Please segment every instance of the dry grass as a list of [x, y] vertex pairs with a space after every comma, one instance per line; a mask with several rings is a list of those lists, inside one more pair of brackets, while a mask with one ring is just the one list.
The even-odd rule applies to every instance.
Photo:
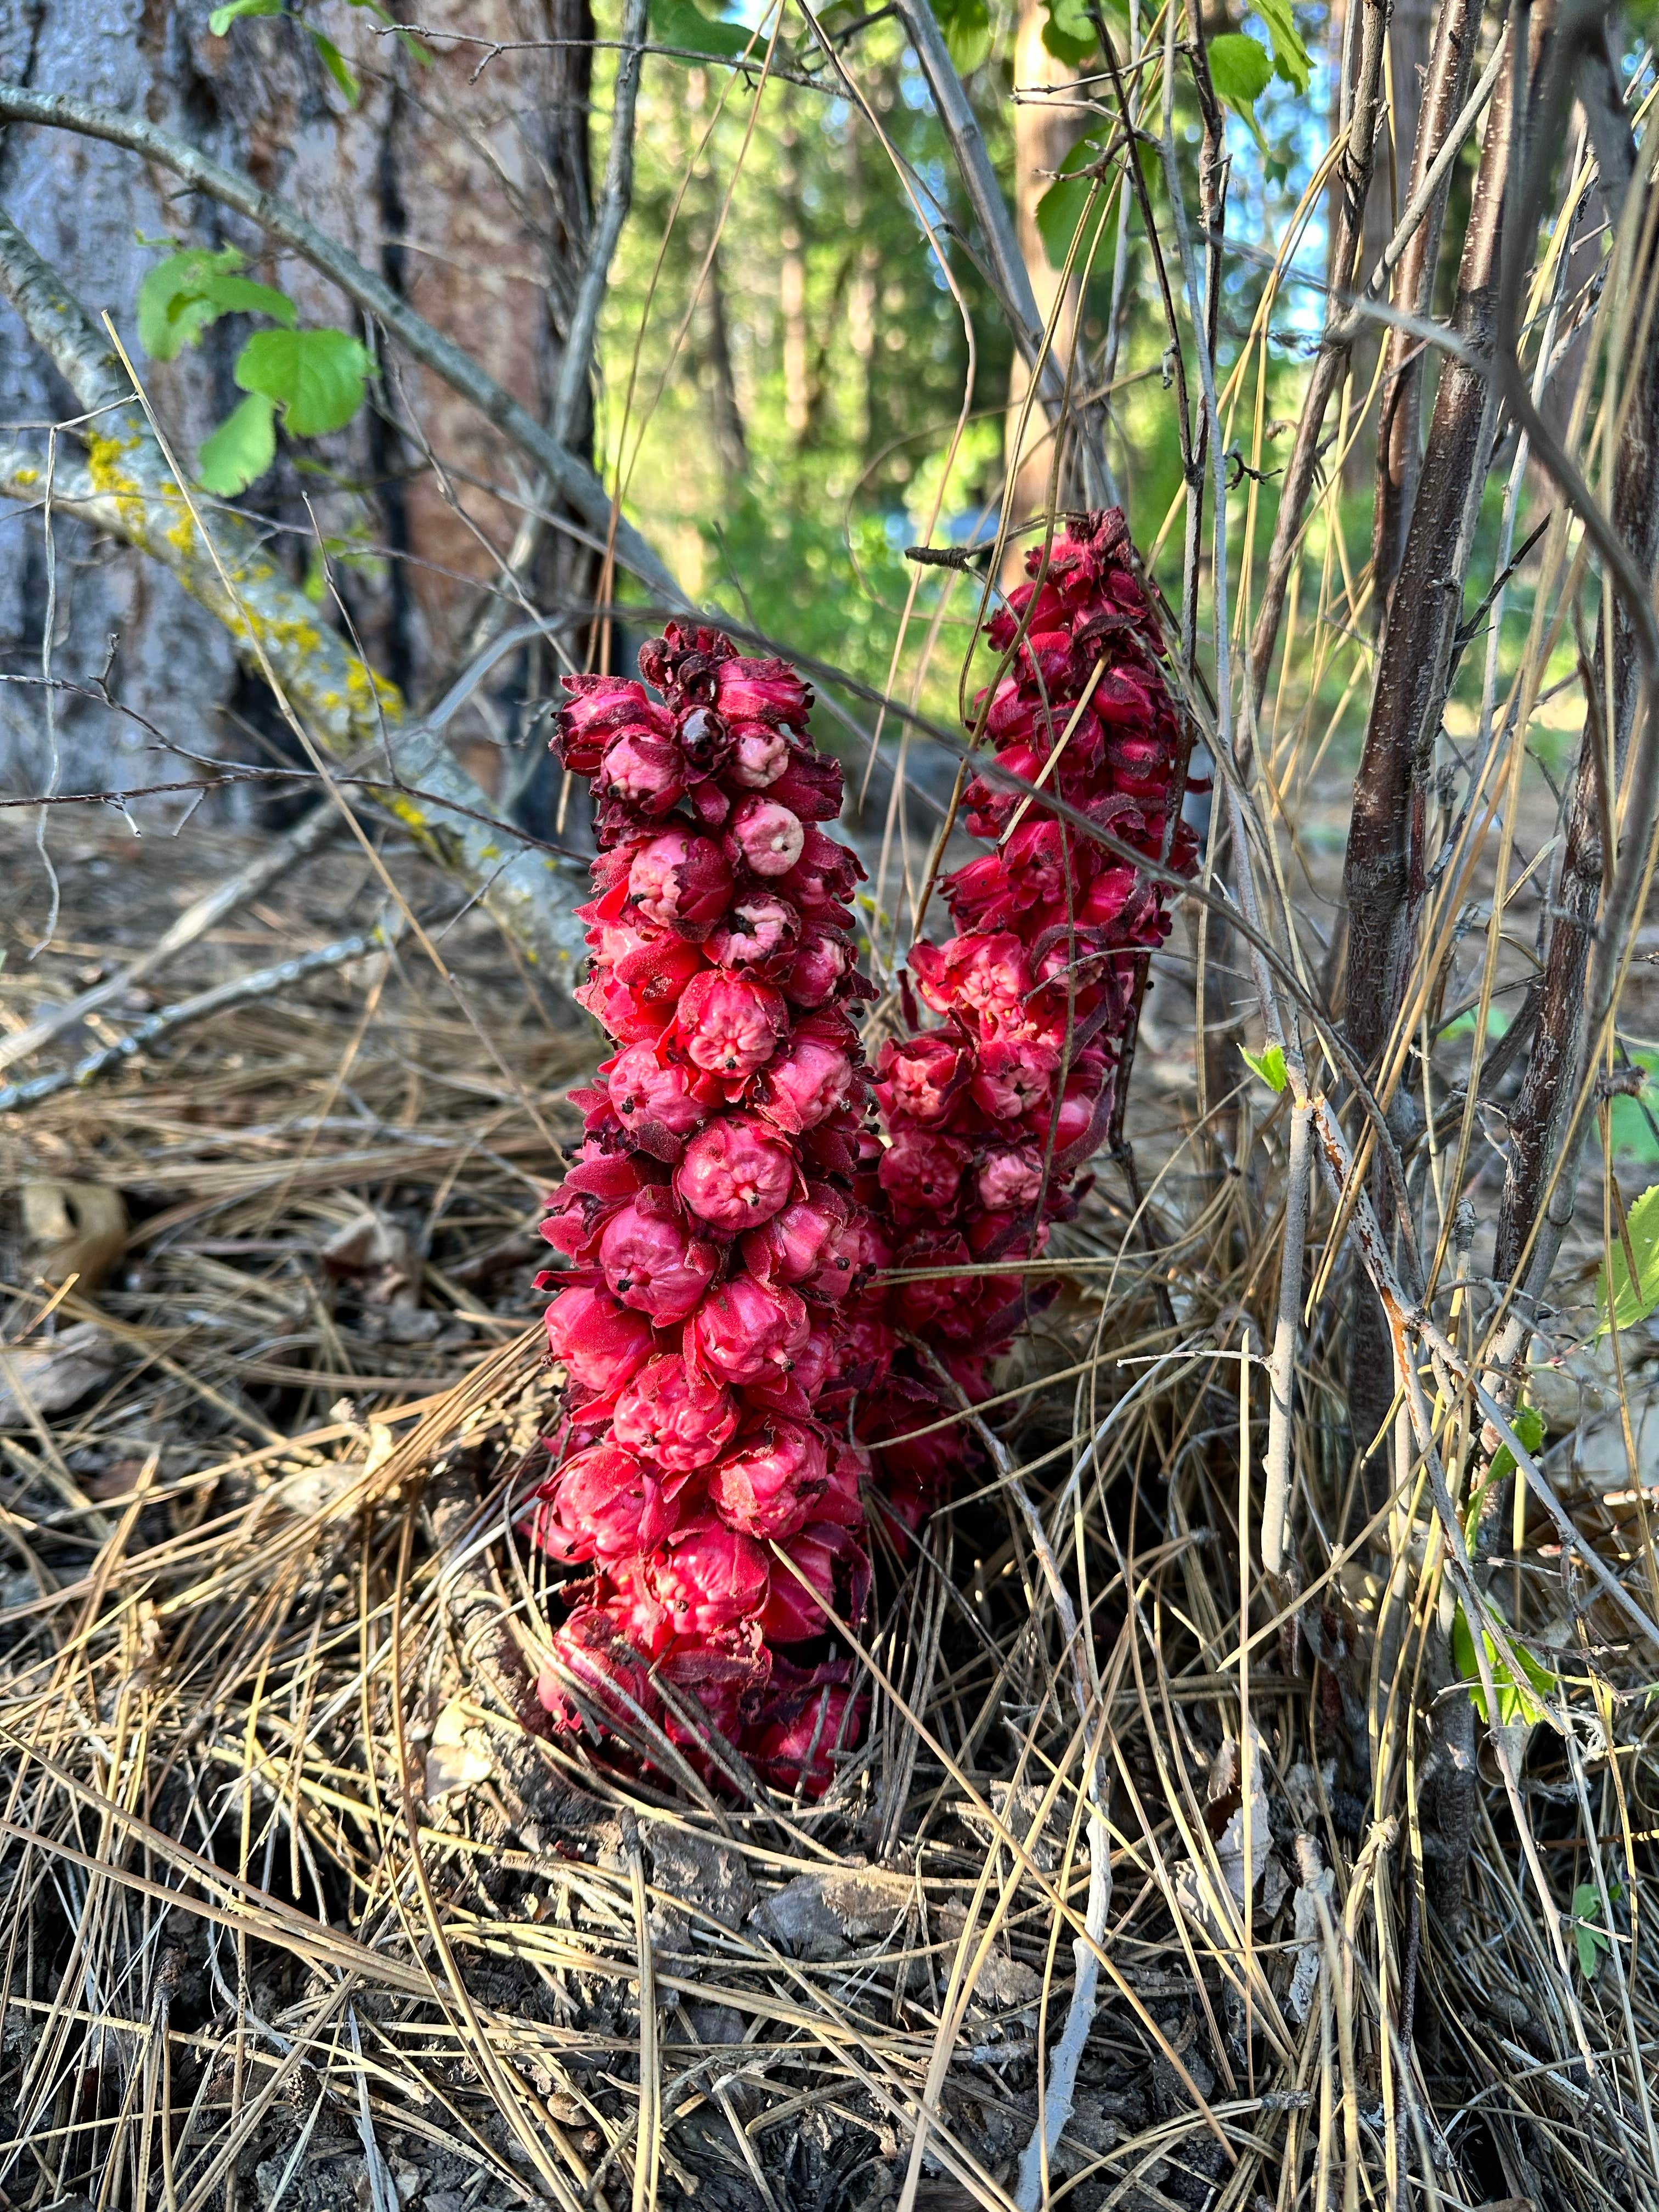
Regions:
[[[1099, 2007], [1050, 2190], [1079, 2207], [1432, 2203], [1647, 2203], [1659, 2172], [1649, 2085], [1659, 1986], [1643, 1936], [1658, 1811], [1645, 1654], [1553, 1555], [1541, 1522], [1513, 1594], [1516, 1632], [1562, 1667], [1572, 1733], [1536, 1729], [1522, 1765], [1528, 1854], [1494, 1772], [1483, 1793], [1461, 1925], [1419, 1897], [1419, 1731], [1441, 1584], [1427, 1521], [1397, 1514], [1393, 1553], [1324, 1547], [1346, 1479], [1328, 1326], [1309, 1346], [1297, 1441], [1300, 1614], [1250, 1566], [1265, 1386], [1237, 1353], [1272, 1316], [1283, 1111], [1260, 1086], [1243, 1098], [1242, 1173], [1212, 1177], [1194, 1141], [1180, 963], [1170, 963], [1137, 1112], [1156, 1258], [1130, 1228], [1110, 1175], [1063, 1243], [1064, 1289], [994, 1414], [1091, 1626], [1091, 1730], [1077, 1724], [1052, 1606], [1026, 1523], [999, 1477], [933, 1522], [920, 1555], [886, 1569], [866, 1650], [874, 1722], [826, 1804], [733, 1803], [542, 1736], [529, 1687], [546, 1612], [539, 1569], [510, 1529], [550, 1395], [528, 1334], [532, 1225], [587, 1037], [538, 1012], [483, 929], [465, 922], [446, 946], [466, 1009], [404, 950], [185, 1038], [151, 1068], [9, 1124], [17, 1182], [64, 1178], [120, 1190], [131, 1216], [125, 1256], [46, 1318], [14, 1218], [10, 1360], [93, 1323], [112, 1364], [72, 1407], [15, 1412], [4, 1431], [3, 1812], [4, 2200], [15, 2204], [562, 2207], [1006, 2205], [1068, 1997], [1088, 1880], [1080, 1782], [1100, 1752], [1115, 1873]], [[71, 945], [57, 972], [154, 935], [175, 880], [170, 855], [90, 842], [66, 872]], [[362, 864], [333, 856], [198, 956], [199, 979], [344, 927]], [[1644, 1601], [1652, 1587], [1636, 1498], [1565, 1478], [1580, 1525]], [[1528, 1860], [1560, 1904], [1605, 1884], [1617, 1934], [1593, 1981], [1556, 1952]], [[409, 1233], [418, 1302], [320, 1255], [367, 1207]], [[43, 987], [14, 966], [9, 1019]], [[482, 1065], [482, 1024], [520, 1090]]]

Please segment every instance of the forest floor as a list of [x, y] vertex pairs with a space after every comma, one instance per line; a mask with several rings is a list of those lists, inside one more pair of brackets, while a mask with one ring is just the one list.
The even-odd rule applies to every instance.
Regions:
[[[1188, 945], [1179, 923], [1145, 1024], [1129, 1122], [1150, 1206], [1138, 1224], [1109, 1165], [1060, 1248], [1079, 1264], [1006, 1376], [1000, 1430], [1090, 1606], [1104, 1736], [1080, 1736], [1027, 1527], [996, 1480], [936, 1518], [919, 1553], [880, 1577], [870, 1733], [823, 1804], [733, 1803], [600, 1765], [591, 1746], [545, 1735], [531, 1686], [550, 1588], [514, 1526], [554, 1395], [538, 1352], [536, 1220], [579, 1122], [562, 1098], [596, 1054], [573, 1009], [541, 1004], [476, 914], [441, 933], [442, 975], [411, 939], [175, 1036], [155, 1057], [1, 1121], [0, 1223], [0, 2205], [487, 2211], [528, 2202], [829, 2212], [1010, 2203], [1071, 1995], [1090, 1863], [1077, 1778], [1100, 1756], [1115, 1873], [1100, 1999], [1048, 2187], [1077, 2209], [1185, 2207], [1403, 2201], [1403, 2173], [1431, 2174], [1448, 2203], [1639, 2203], [1659, 2185], [1651, 2088], [1659, 1981], [1641, 1932], [1659, 1826], [1651, 1663], [1533, 1515], [1512, 1596], [1531, 1649], [1589, 1660], [1607, 1695], [1600, 1746], [1523, 1718], [1518, 1802], [1485, 1749], [1465, 1899], [1419, 1898], [1410, 1869], [1421, 1807], [1400, 1679], [1425, 1658], [1421, 1528], [1395, 1555], [1352, 1554], [1302, 1592], [1267, 1590], [1241, 1536], [1240, 1401], [1239, 1328], [1272, 1314], [1279, 1101], [1247, 1085], [1231, 1175], [1200, 1154]], [[198, 830], [137, 844], [115, 819], [56, 834], [63, 918], [40, 959], [44, 880], [20, 862], [3, 889], [0, 1041], [145, 948], [249, 841]], [[1626, 1339], [1623, 1396], [1589, 1336], [1599, 1234], [1565, 1255], [1580, 1346], [1543, 1376], [1555, 1492], [1620, 1581], [1653, 1602], [1649, 1485], [1659, 1473], [1654, 1331]], [[374, 927], [382, 895], [362, 854], [337, 846], [52, 1048], [65, 1065], [186, 992]], [[1329, 1293], [1309, 1345], [1297, 1445], [1298, 1517], [1327, 1526], [1347, 1475]], [[1334, 898], [1344, 815], [1335, 784], [1304, 832], [1310, 901]], [[398, 881], [423, 919], [447, 912], [441, 878], [400, 855]], [[1528, 1870], [1529, 1854], [1579, 1925], [1553, 1931]], [[914, 2115], [935, 2122], [913, 2169]]]

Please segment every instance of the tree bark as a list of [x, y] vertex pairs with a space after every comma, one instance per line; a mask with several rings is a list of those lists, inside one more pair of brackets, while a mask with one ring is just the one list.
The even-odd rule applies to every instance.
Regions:
[[[1381, 393], [1373, 535], [1373, 605], [1375, 623], [1381, 628], [1399, 568], [1422, 462], [1421, 421], [1426, 356], [1419, 340], [1395, 326], [1388, 332]], [[1480, 0], [1445, 0], [1434, 22], [1418, 113], [1407, 198], [1419, 188], [1468, 94], [1481, 14]], [[1424, 319], [1431, 311], [1450, 179], [1446, 178], [1395, 270], [1391, 300], [1395, 311]], [[1396, 85], [1401, 57], [1395, 54]]]
[[[1507, 74], [1490, 115], [1462, 252], [1451, 326], [1468, 357], [1446, 359], [1440, 374], [1427, 448], [1382, 651], [1358, 777], [1345, 867], [1348, 942], [1345, 1024], [1358, 1060], [1375, 1077], [1393, 1037], [1415, 952], [1427, 872], [1428, 798], [1481, 493], [1492, 444], [1496, 409], [1488, 364], [1496, 326], [1503, 218], [1514, 118], [1514, 75]], [[1382, 1425], [1395, 1389], [1391, 1340], [1380, 1303], [1364, 1275], [1355, 1274], [1346, 1370], [1354, 1448], [1367, 1451]], [[1364, 1462], [1367, 1512], [1377, 1511], [1389, 1492], [1387, 1438]], [[1385, 1176], [1374, 1171], [1371, 1188], [1385, 1236], [1395, 1229], [1394, 1193]], [[1546, 35], [1543, 8], [1534, 9], [1534, 45]]]

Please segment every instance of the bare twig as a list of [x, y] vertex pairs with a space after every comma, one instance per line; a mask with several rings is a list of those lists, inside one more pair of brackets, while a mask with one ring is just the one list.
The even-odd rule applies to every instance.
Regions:
[[1291, 1447], [1297, 1356], [1301, 1318], [1303, 1275], [1311, 1177], [1311, 1108], [1299, 1099], [1291, 1104], [1279, 1302], [1269, 1367], [1270, 1407], [1261, 1526], [1261, 1549], [1264, 1571], [1274, 1578], [1282, 1574], [1288, 1536]]
[[181, 1029], [250, 1003], [271, 998], [317, 974], [333, 969], [396, 942], [397, 927], [383, 923], [310, 952], [222, 983], [157, 1012], [125, 1036], [75, 1064], [24, 1082], [0, 1087], [0, 1115], [21, 1112], [72, 1088], [86, 1088]]

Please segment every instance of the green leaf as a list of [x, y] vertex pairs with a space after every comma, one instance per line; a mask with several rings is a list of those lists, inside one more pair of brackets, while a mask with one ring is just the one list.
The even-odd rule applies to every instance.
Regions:
[[1241, 1045], [1239, 1048], [1242, 1056], [1253, 1073], [1275, 1093], [1283, 1093], [1286, 1087], [1287, 1078], [1285, 1054], [1282, 1047], [1276, 1045], [1269, 1047], [1259, 1057]]
[[1088, 0], [1043, 0], [1046, 18], [1041, 35], [1045, 50], [1070, 67], [1079, 67], [1093, 55], [1099, 41], [1088, 6]]
[[932, 0], [933, 11], [944, 33], [951, 58], [959, 74], [965, 77], [984, 64], [990, 52], [990, 20], [987, 0]]
[[1273, 54], [1273, 73], [1304, 95], [1310, 87], [1311, 66], [1309, 53], [1295, 23], [1291, 0], [1252, 0], [1253, 11], [1267, 28]]
[[1596, 1335], [1605, 1334], [1614, 1322], [1620, 1329], [1631, 1328], [1648, 1317], [1659, 1305], [1659, 1184], [1649, 1188], [1626, 1212], [1630, 1247], [1637, 1265], [1637, 1279], [1632, 1281], [1623, 1239], [1615, 1236], [1611, 1252], [1611, 1297], [1607, 1267], [1604, 1262], [1598, 1282], [1598, 1304], [1601, 1318]]
[[241, 18], [276, 16], [285, 13], [284, 0], [227, 0], [227, 3], [214, 9], [210, 16], [209, 26], [211, 34], [223, 38], [234, 21]]
[[137, 317], [140, 342], [151, 359], [172, 361], [187, 345], [194, 343], [219, 313], [208, 297], [204, 288], [243, 267], [244, 257], [232, 246], [216, 252], [191, 248], [170, 255], [147, 272], [138, 289]]
[[349, 106], [355, 109], [360, 102], [360, 86], [356, 76], [337, 46], [322, 32], [310, 26], [306, 26], [320, 59], [343, 93]]
[[[1498, 1698], [1499, 1723], [1538, 1723], [1547, 1717], [1541, 1698], [1556, 1691], [1556, 1678], [1512, 1636], [1509, 1640], [1521, 1665], [1523, 1679], [1518, 1680], [1501, 1656], [1490, 1632], [1482, 1631], [1485, 1652]], [[1470, 1698], [1483, 1722], [1487, 1721], [1486, 1691], [1480, 1679], [1472, 1634], [1461, 1601], [1455, 1613], [1451, 1642], [1454, 1662], [1461, 1679], [1468, 1685]]]
[[373, 357], [356, 338], [339, 329], [264, 331], [251, 337], [234, 366], [234, 380], [244, 392], [261, 394], [283, 407], [285, 428], [296, 436], [314, 436], [342, 428], [352, 418], [362, 399], [364, 380], [374, 367]]
[[236, 497], [270, 469], [275, 456], [274, 404], [269, 397], [257, 392], [244, 399], [203, 445], [198, 457], [198, 477], [205, 488], [221, 497]]
[[234, 246], [216, 252], [194, 248], [170, 256], [148, 272], [140, 287], [137, 306], [140, 341], [152, 358], [169, 362], [222, 315], [232, 313], [263, 313], [288, 325], [296, 319], [293, 303], [280, 291], [239, 274], [245, 258]]
[[655, 40], [664, 46], [713, 58], [733, 58], [745, 54], [755, 43], [751, 32], [739, 24], [709, 20], [691, 0], [650, 0], [650, 24]]
[[1257, 40], [1245, 33], [1225, 33], [1210, 40], [1206, 50], [1212, 80], [1217, 95], [1248, 124], [1265, 156], [1270, 151], [1255, 114], [1255, 102], [1272, 80], [1274, 66], [1267, 53]]
[[1099, 160], [1103, 149], [1099, 140], [1087, 136], [1073, 147], [1060, 164], [1057, 178], [1038, 202], [1035, 218], [1048, 260], [1056, 269], [1063, 267], [1079, 228], [1085, 221], [1092, 192], [1097, 208], [1103, 211], [1106, 194], [1097, 190], [1094, 179], [1077, 173]]
[[[1483, 1479], [1472, 1489], [1464, 1510], [1463, 1521], [1466, 1540], [1472, 1547], [1476, 1540], [1481, 1499], [1492, 1486], [1516, 1472], [1517, 1461], [1507, 1444], [1501, 1444], [1494, 1453]], [[1544, 1443], [1547, 1426], [1540, 1413], [1534, 1406], [1521, 1405], [1510, 1416], [1510, 1425], [1529, 1456], [1535, 1459]]]
[[1581, 1883], [1575, 1887], [1571, 1909], [1581, 1972], [1588, 1981], [1595, 1978], [1599, 1966], [1601, 1953], [1611, 1951], [1610, 1937], [1590, 1917], [1600, 1913], [1601, 1894], [1595, 1883]]

